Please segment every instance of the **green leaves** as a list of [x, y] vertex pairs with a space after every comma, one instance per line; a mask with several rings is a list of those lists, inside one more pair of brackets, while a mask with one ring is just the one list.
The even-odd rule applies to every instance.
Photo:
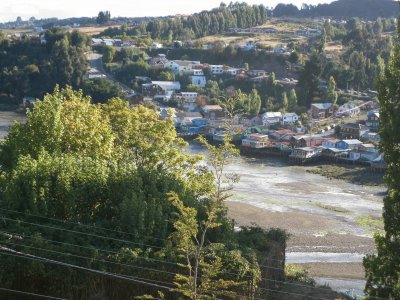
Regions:
[[[379, 80], [378, 91], [378, 97], [380, 105], [380, 128], [381, 140], [380, 147], [384, 154], [386, 163], [388, 167], [385, 179], [389, 189], [388, 193], [384, 199], [384, 207], [383, 214], [385, 233], [383, 236], [379, 235], [375, 237], [377, 249], [377, 255], [369, 255], [364, 260], [364, 264], [367, 280], [366, 289], [369, 299], [373, 299], [377, 297], [393, 299], [398, 299], [400, 296], [400, 259], [399, 255], [400, 243], [400, 204], [400, 175], [399, 171], [400, 161], [400, 135], [398, 129], [400, 125], [400, 44], [397, 44], [393, 52], [388, 66], [385, 71], [385, 75]], [[400, 29], [397, 36], [400, 38]]]

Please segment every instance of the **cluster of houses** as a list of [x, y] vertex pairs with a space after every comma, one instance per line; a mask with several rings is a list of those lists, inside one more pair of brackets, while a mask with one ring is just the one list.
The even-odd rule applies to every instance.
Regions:
[[[269, 154], [279, 154], [287, 157], [293, 162], [302, 164], [313, 161], [323, 160], [341, 163], [353, 163], [369, 165], [375, 169], [381, 170], [386, 167], [381, 153], [376, 146], [380, 142], [379, 134], [375, 132], [379, 125], [379, 111], [370, 111], [367, 116], [366, 125], [355, 123], [340, 124], [340, 133], [336, 132], [341, 139], [333, 137], [334, 131], [317, 134], [305, 134], [303, 128], [294, 126], [300, 117], [294, 113], [268, 112], [252, 119], [236, 116], [230, 121], [233, 142], [237, 144], [244, 153]], [[206, 105], [198, 112], [180, 112], [175, 114], [175, 124], [182, 136], [204, 135], [214, 142], [221, 142], [226, 134], [226, 118], [223, 108], [217, 105]]]

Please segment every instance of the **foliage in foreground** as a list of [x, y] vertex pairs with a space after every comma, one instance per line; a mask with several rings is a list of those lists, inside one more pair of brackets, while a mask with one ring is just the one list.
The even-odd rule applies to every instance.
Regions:
[[[222, 205], [228, 195], [222, 170], [232, 146], [225, 144], [225, 151], [209, 147], [214, 162], [212, 171], [198, 163], [200, 157], [186, 155], [183, 147], [187, 144], [177, 136], [171, 119], [160, 120], [157, 112], [142, 106], [130, 108], [126, 101], [115, 98], [104, 104], [92, 104], [90, 98], [68, 87], [64, 89], [57, 88], [37, 103], [33, 111], [29, 112], [26, 124], [14, 124], [0, 150], [0, 212], [2, 220], [0, 240], [2, 248], [0, 278], [5, 287], [76, 299], [87, 299], [94, 295], [111, 299], [130, 299], [135, 296], [155, 293], [159, 288], [134, 282], [135, 278], [161, 285], [166, 299], [198, 299], [203, 292], [212, 298], [219, 294], [231, 298], [236, 294], [256, 294], [260, 271], [257, 260], [266, 253], [266, 237], [262, 247], [248, 247], [246, 241], [236, 235]], [[29, 254], [83, 267], [86, 271], [15, 256], [15, 251], [19, 251], [23, 257]], [[101, 275], [93, 273], [93, 269], [109, 273]], [[116, 278], [112, 273], [130, 277]], [[266, 236], [262, 230], [258, 237]]]

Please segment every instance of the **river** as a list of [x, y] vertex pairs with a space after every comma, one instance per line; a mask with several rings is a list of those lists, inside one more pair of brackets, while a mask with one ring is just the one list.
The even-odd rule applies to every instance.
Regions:
[[[240, 182], [234, 186], [233, 196], [227, 204], [229, 215], [234, 218], [238, 225], [257, 225], [265, 228], [278, 227], [287, 230], [291, 235], [287, 249], [287, 262], [301, 264], [312, 269], [311, 275], [320, 283], [326, 283], [338, 290], [353, 289], [360, 291], [364, 277], [361, 263], [365, 254], [375, 253], [374, 242], [372, 236], [374, 231], [381, 226], [382, 200], [387, 188], [380, 186], [362, 186], [335, 179], [329, 179], [319, 175], [308, 173], [301, 167], [288, 165], [282, 158], [258, 158], [236, 157], [226, 168], [226, 172], [240, 174]], [[192, 142], [189, 146], [189, 153], [204, 153], [204, 147]], [[354, 282], [353, 288], [350, 282]]]

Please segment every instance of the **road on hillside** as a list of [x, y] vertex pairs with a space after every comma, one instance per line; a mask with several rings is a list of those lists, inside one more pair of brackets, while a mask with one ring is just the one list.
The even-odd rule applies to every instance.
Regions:
[[108, 73], [105, 70], [103, 66], [102, 57], [104, 55], [93, 52], [90, 52], [89, 57], [88, 55], [89, 65], [90, 72], [103, 74], [107, 80], [111, 81], [115, 84], [116, 84], [128, 95], [129, 95], [133, 94], [133, 90], [126, 85], [118, 81], [112, 76]]

